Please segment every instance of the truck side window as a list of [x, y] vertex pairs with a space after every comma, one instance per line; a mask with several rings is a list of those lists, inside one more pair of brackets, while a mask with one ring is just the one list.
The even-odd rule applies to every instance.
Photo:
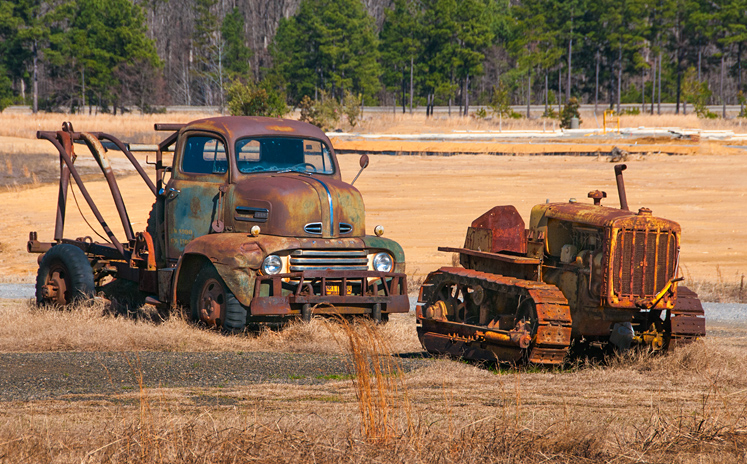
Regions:
[[207, 136], [190, 136], [185, 143], [182, 160], [182, 171], [186, 173], [203, 174], [221, 174], [227, 172], [228, 166], [226, 152], [223, 142], [213, 137]]

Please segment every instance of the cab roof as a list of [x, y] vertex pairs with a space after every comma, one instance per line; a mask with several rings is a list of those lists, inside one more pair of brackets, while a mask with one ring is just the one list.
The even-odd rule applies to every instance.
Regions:
[[249, 116], [225, 116], [208, 118], [193, 121], [182, 127], [180, 131], [202, 130], [220, 133], [226, 137], [228, 143], [233, 145], [235, 141], [241, 138], [251, 136], [273, 136], [313, 138], [324, 141], [331, 149], [333, 145], [323, 131], [317, 127], [308, 123], [289, 119]]

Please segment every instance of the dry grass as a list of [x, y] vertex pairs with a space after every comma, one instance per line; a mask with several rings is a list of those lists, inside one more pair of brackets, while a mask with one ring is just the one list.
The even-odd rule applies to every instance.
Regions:
[[[317, 317], [310, 323], [293, 322], [280, 331], [266, 330], [259, 333], [226, 336], [216, 331], [198, 327], [179, 314], [161, 319], [157, 312], [147, 310], [148, 306], [129, 317], [115, 314], [102, 302], [81, 304], [70, 310], [59, 310], [48, 308], [38, 308], [33, 303], [2, 300], [0, 304], [0, 314], [4, 322], [0, 328], [0, 352], [85, 351], [276, 351], [304, 353], [339, 354], [342, 350], [334, 339], [343, 337], [342, 327]], [[420, 346], [413, 328], [414, 315], [392, 315], [391, 321], [380, 330], [387, 340], [402, 349], [409, 351], [420, 351]], [[19, 336], [19, 328], [29, 328], [23, 331], [23, 336]]]
[[[483, 120], [471, 117], [450, 116], [439, 114], [427, 119], [424, 114], [402, 114], [380, 113], [375, 115], [365, 115], [361, 126], [351, 129], [356, 132], [387, 133], [439, 133], [469, 130], [542, 130], [551, 131], [559, 128], [557, 120], [542, 118], [522, 119], [492, 118]], [[707, 120], [698, 118], [691, 114], [685, 116], [681, 115], [667, 114], [662, 116], [640, 115], [624, 115], [620, 117], [620, 128], [635, 128], [642, 127], [655, 128], [676, 127], [690, 129], [719, 130], [730, 130], [741, 133], [747, 132], [747, 124], [740, 118], [726, 120], [722, 119]], [[582, 129], [601, 128], [603, 123], [602, 113], [594, 116], [593, 112], [581, 112]]]
[[[96, 399], [7, 403], [0, 415], [0, 461], [7, 462], [218, 463], [241, 462], [416, 462], [453, 463], [512, 462], [519, 463], [574, 462], [718, 463], [743, 462], [747, 457], [747, 375], [743, 368], [747, 360], [744, 351], [722, 340], [694, 344], [665, 357], [633, 356], [615, 359], [609, 367], [587, 366], [566, 372], [521, 370], [494, 373], [472, 365], [444, 360], [400, 378], [407, 391], [388, 392], [387, 409], [388, 440], [367, 436], [363, 426], [359, 391], [354, 383], [343, 381], [314, 386], [269, 384], [231, 389], [170, 389], [148, 390]], [[358, 332], [357, 349], [373, 354], [377, 349], [366, 343], [368, 328]], [[369, 389], [377, 390], [378, 377], [368, 377]]]
[[75, 129], [79, 131], [93, 131], [110, 133], [128, 142], [155, 144], [163, 139], [163, 133], [156, 133], [153, 128], [155, 122], [181, 123], [215, 115], [211, 114], [187, 113], [179, 113], [144, 115], [135, 115], [131, 114], [114, 116], [110, 114], [89, 115], [79, 114], [39, 113], [35, 115], [6, 113], [0, 113], [0, 136], [27, 138], [35, 138], [37, 130], [60, 130], [63, 121], [71, 121]]
[[691, 278], [686, 267], [684, 269], [686, 278], [685, 283], [686, 286], [697, 293], [701, 301], [724, 303], [747, 303], [747, 284], [745, 274], [738, 272], [731, 276], [724, 277], [718, 264], [716, 267], [715, 280], [711, 280]]
[[[159, 122], [183, 123], [216, 114], [176, 113], [149, 115], [132, 114], [113, 116], [109, 114], [92, 115], [47, 113], [40, 113], [36, 115], [0, 113], [0, 136], [34, 139], [37, 130], [58, 130], [62, 121], [72, 121], [75, 129], [81, 131], [98, 131], [110, 133], [129, 142], [153, 144], [164, 138], [153, 130], [153, 124]], [[437, 114], [431, 118], [426, 118], [424, 114], [394, 114], [386, 112], [364, 115], [360, 125], [354, 128], [342, 127], [348, 130], [367, 133], [440, 133], [458, 130], [542, 130], [552, 131], [559, 128], [557, 120], [542, 118], [522, 119], [496, 118], [484, 119], [457, 116], [455, 110], [453, 115]], [[729, 130], [736, 132], [747, 132], [747, 125], [742, 125], [742, 118], [728, 119], [700, 119], [691, 114], [686, 116], [667, 114], [662, 116], [640, 115], [623, 115], [620, 119], [620, 127], [676, 127], [692, 129]], [[602, 128], [602, 113], [596, 116], [591, 112], [581, 112], [582, 128]], [[298, 119], [298, 112], [293, 112], [286, 117]], [[14, 150], [26, 150], [17, 141]], [[9, 142], [0, 139], [0, 143], [4, 144]]]

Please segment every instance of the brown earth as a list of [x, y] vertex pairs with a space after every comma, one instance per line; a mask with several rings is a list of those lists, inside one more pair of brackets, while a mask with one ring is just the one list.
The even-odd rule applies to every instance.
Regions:
[[[376, 224], [385, 225], [385, 235], [401, 243], [406, 252], [408, 273], [420, 276], [451, 262], [451, 256], [437, 251], [437, 246], [462, 246], [466, 229], [471, 221], [495, 205], [514, 204], [526, 221], [533, 204], [566, 201], [571, 197], [587, 202], [586, 193], [595, 189], [605, 190], [609, 197], [603, 202], [614, 207], [618, 203], [612, 166], [607, 157], [462, 155], [445, 157], [433, 156], [380, 156], [372, 156], [371, 164], [355, 185], [362, 191], [367, 209], [367, 229], [370, 233]], [[650, 207], [655, 215], [678, 221], [683, 228], [682, 261], [685, 277], [713, 281], [738, 279], [747, 267], [747, 250], [743, 245], [747, 221], [747, 211], [743, 206], [747, 189], [747, 154], [698, 156], [645, 155], [627, 161], [626, 184], [631, 208]], [[0, 193], [0, 219], [4, 227], [0, 240], [0, 274], [4, 280], [31, 280], [36, 271], [36, 256], [24, 252], [29, 230], [38, 231], [40, 240], [52, 240], [57, 194], [56, 184], [39, 184], [31, 187], [16, 187]], [[143, 230], [153, 197], [138, 176], [126, 176], [119, 181], [135, 230]], [[88, 181], [87, 185], [115, 233], [122, 234], [109, 192], [104, 181]], [[95, 236], [82, 219], [70, 194], [65, 237]], [[357, 171], [358, 155], [340, 155], [343, 179], [351, 181]], [[78, 193], [81, 209], [90, 223], [96, 222]], [[51, 144], [45, 153], [54, 157]], [[118, 154], [109, 152], [115, 163]]]

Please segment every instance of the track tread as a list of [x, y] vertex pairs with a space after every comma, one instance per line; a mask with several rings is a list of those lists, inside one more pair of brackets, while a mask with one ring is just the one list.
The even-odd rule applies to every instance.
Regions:
[[680, 344], [690, 342], [706, 335], [705, 322], [705, 314], [697, 294], [688, 288], [680, 285], [677, 289], [677, 298], [674, 309], [669, 313], [671, 314], [672, 340], [676, 344]]
[[479, 285], [486, 289], [500, 292], [512, 289], [521, 289], [523, 293], [534, 301], [538, 320], [538, 328], [526, 357], [529, 362], [540, 364], [562, 364], [569, 348], [571, 340], [571, 318], [570, 309], [567, 301], [560, 290], [553, 286], [542, 282], [530, 281], [463, 268], [451, 267], [443, 267], [428, 275], [423, 285], [418, 304], [423, 307], [427, 304], [425, 300], [430, 290], [436, 288], [441, 281], [448, 279], [463, 284]]

